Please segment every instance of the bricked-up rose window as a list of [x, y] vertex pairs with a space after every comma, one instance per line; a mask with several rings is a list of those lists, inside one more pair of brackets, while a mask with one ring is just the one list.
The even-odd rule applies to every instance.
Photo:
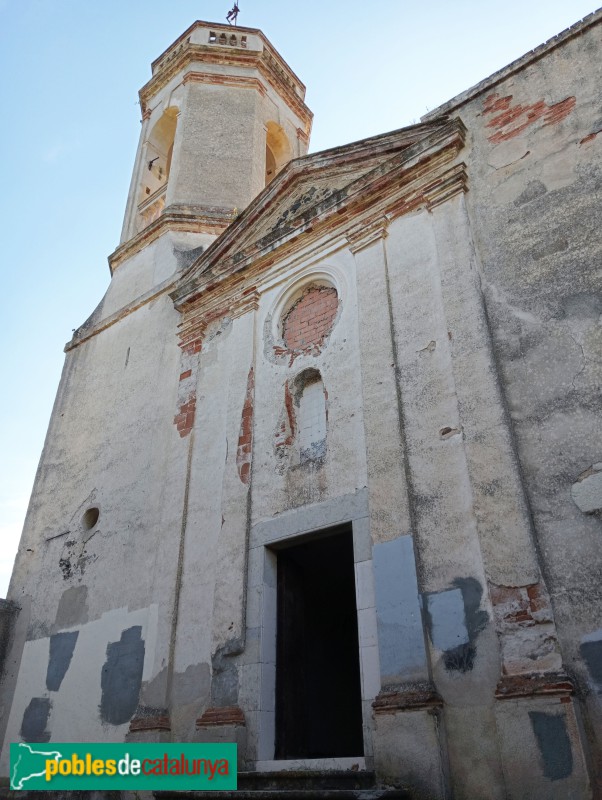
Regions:
[[309, 288], [289, 310], [283, 320], [282, 337], [285, 344], [289, 350], [310, 351], [321, 346], [333, 327], [338, 308], [338, 296], [335, 287], [315, 286]]

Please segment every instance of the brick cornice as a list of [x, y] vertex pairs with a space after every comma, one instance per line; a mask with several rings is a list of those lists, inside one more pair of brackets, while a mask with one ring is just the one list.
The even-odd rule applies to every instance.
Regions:
[[431, 684], [420, 683], [407, 685], [391, 691], [381, 691], [372, 704], [375, 715], [391, 714], [403, 711], [415, 710], [425, 708], [435, 708], [443, 705], [443, 700]]
[[570, 696], [574, 691], [574, 686], [566, 674], [556, 672], [552, 673], [540, 673], [512, 675], [506, 675], [501, 678], [496, 688], [495, 695], [496, 699], [513, 699], [521, 697], [528, 697], [545, 695]]
[[200, 728], [226, 726], [246, 726], [246, 721], [243, 711], [237, 706], [230, 706], [228, 707], [218, 707], [208, 708], [196, 721], [196, 727]]
[[145, 731], [158, 731], [156, 730], [171, 731], [171, 725], [169, 716], [165, 715], [161, 715], [159, 716], [145, 716], [135, 717], [131, 720], [129, 730], [130, 733]]

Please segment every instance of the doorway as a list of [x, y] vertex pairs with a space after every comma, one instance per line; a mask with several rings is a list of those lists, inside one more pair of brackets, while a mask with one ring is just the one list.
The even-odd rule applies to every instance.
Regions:
[[363, 756], [362, 710], [357, 617], [352, 533], [349, 525], [276, 551], [277, 561], [276, 700], [276, 759], [287, 759]]

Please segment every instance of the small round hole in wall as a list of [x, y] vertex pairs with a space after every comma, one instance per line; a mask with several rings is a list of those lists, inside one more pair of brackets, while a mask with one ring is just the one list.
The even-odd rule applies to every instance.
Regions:
[[84, 514], [82, 519], [82, 523], [85, 530], [90, 530], [97, 524], [99, 517], [99, 509], [96, 507], [92, 507], [87, 510]]

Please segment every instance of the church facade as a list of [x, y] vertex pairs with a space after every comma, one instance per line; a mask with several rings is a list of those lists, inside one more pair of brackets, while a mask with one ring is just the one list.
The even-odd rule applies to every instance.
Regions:
[[237, 741], [240, 771], [286, 780], [286, 772], [357, 780], [356, 795], [438, 798], [591, 798], [602, 792], [602, 499], [600, 198], [602, 122], [599, 99], [601, 12], [597, 12], [407, 128], [307, 156], [312, 116], [304, 101], [305, 87], [260, 30], [196, 22], [152, 64], [152, 77], [140, 92], [143, 121], [120, 246], [110, 257], [111, 283], [99, 306], [66, 346], [66, 360], [6, 602], [0, 608], [3, 637], [0, 707], [1, 775], [7, 775], [9, 741]]

